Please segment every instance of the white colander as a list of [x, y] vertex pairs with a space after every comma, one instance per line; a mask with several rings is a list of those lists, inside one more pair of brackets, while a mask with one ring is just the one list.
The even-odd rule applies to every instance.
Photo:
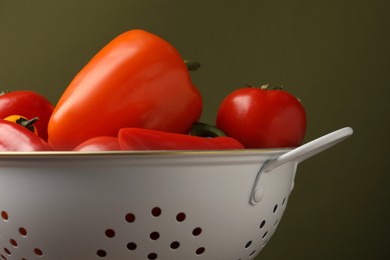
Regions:
[[297, 163], [328, 148], [352, 134], [352, 129], [347, 127], [328, 134], [295, 149], [281, 149], [226, 151], [178, 151], [85, 153], [69, 152], [0, 153], [0, 259], [15, 260], [84, 260], [161, 259], [170, 260], [181, 259], [236, 260], [253, 259], [262, 249], [273, 235], [285, 209], [293, 185]]

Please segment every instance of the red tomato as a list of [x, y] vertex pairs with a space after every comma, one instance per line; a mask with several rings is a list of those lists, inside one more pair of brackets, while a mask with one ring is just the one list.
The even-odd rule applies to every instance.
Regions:
[[278, 89], [269, 89], [265, 87], [258, 88], [254, 87], [248, 87], [239, 89], [229, 94], [222, 102], [217, 113], [216, 126], [223, 131], [226, 135], [234, 138], [241, 142], [247, 148], [270, 148], [293, 147], [299, 146], [302, 142], [306, 131], [306, 116], [304, 108], [300, 101], [288, 92]]
[[117, 137], [107, 136], [100, 136], [89, 139], [79, 145], [73, 150], [76, 151], [110, 151], [121, 150]]
[[18, 115], [12, 115], [5, 118], [4, 119], [4, 120], [16, 123], [26, 128], [31, 131], [35, 134], [39, 136], [37, 129], [34, 124], [40, 119], [37, 117], [30, 119], [25, 118], [25, 117]]
[[19, 91], [15, 91], [4, 93], [0, 95], [0, 119], [3, 119], [9, 116], [14, 115], [20, 115], [24, 117], [29, 119], [37, 117], [40, 119], [33, 124], [37, 129], [38, 134], [42, 139], [46, 141], [48, 137], [47, 128], [48, 122], [51, 115], [53, 111], [53, 106], [50, 101], [43, 96], [35, 92], [26, 90], [21, 90]]
[[50, 151], [51, 147], [42, 139], [31, 131], [24, 127], [16, 123], [1, 119], [0, 120], [0, 151]]
[[135, 127], [153, 129], [169, 132], [184, 133], [189, 131], [193, 123], [200, 118], [202, 107], [202, 99], [200, 93], [191, 81], [189, 73], [183, 60], [175, 48], [167, 42], [157, 36], [142, 30], [131, 30], [118, 36], [94, 56], [90, 61], [76, 76], [62, 95], [55, 109], [48, 125], [49, 137], [49, 143], [57, 150], [70, 150], [82, 142], [96, 136], [117, 136], [119, 129], [126, 127]]

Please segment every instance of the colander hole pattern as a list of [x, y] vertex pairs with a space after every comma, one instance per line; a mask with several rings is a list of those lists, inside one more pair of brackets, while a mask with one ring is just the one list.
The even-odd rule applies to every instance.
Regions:
[[[219, 259], [215, 255], [224, 254], [223, 259], [238, 260], [253, 260], [271, 238], [279, 224], [286, 207], [290, 193], [293, 188], [296, 167], [302, 161], [336, 144], [352, 134], [352, 129], [347, 127], [323, 136], [292, 150], [278, 154], [261, 154], [264, 163], [258, 172], [259, 155], [256, 151], [233, 157], [217, 154], [216, 157], [177, 155], [159, 154], [151, 167], [143, 164], [144, 155], [126, 156], [129, 160], [124, 160], [118, 156], [103, 157], [102, 164], [104, 168], [95, 167], [96, 157], [90, 154], [87, 161], [93, 164], [92, 171], [84, 171], [78, 163], [86, 161], [79, 158], [65, 157], [73, 162], [71, 167], [54, 175], [42, 170], [41, 159], [46, 159], [46, 155], [39, 155], [36, 160], [7, 154], [4, 158], [5, 169], [1, 171], [0, 240], [0, 260], [14, 260], [73, 259], [72, 254], [77, 253], [84, 259], [109, 260], [126, 259], [164, 260], [169, 259]], [[84, 221], [92, 211], [94, 219], [83, 225], [79, 240], [71, 241], [64, 246], [74, 233], [64, 225], [64, 236], [54, 228], [68, 220], [71, 225], [78, 224], [77, 214], [62, 218], [63, 213], [68, 213], [67, 208], [59, 208], [51, 211], [48, 221], [41, 217], [40, 211], [30, 213], [19, 203], [28, 203], [30, 207], [45, 206], [46, 191], [40, 188], [54, 185], [59, 202], [52, 205], [62, 205], [69, 202], [68, 206], [84, 206], [80, 216]], [[140, 203], [130, 200], [119, 200], [115, 205], [101, 188], [108, 185], [119, 189], [110, 191], [113, 198], [125, 194], [133, 195], [142, 193], [144, 188], [151, 195]], [[29, 192], [21, 196], [16, 196], [14, 184], [19, 184], [21, 179], [37, 192], [30, 196]], [[187, 184], [184, 196], [177, 200], [177, 194], [166, 189], [172, 188], [172, 177], [179, 183]], [[111, 163], [122, 162], [124, 167], [115, 168], [114, 174], [122, 178], [111, 178], [107, 181], [106, 167], [111, 170]], [[245, 225], [240, 225], [238, 218], [229, 216], [240, 211], [245, 218]], [[151, 186], [143, 186], [147, 178], [152, 178], [161, 185]], [[49, 166], [57, 169], [58, 163], [62, 163], [62, 157], [57, 160], [50, 160]], [[237, 174], [243, 166], [247, 169], [252, 169], [250, 174]], [[188, 207], [193, 201], [196, 206], [198, 201], [202, 201], [206, 207]], [[208, 174], [210, 164], [218, 169], [214, 174]], [[195, 184], [204, 184], [204, 190], [194, 189]], [[227, 176], [231, 181], [221, 184], [220, 179]], [[225, 165], [227, 158], [238, 158], [230, 164]], [[100, 181], [89, 183], [91, 174]], [[242, 187], [233, 195], [230, 191], [238, 186]], [[64, 177], [70, 176], [69, 182], [62, 183]], [[167, 200], [159, 201], [161, 192]], [[180, 174], [184, 170], [189, 169], [188, 174]], [[215, 210], [214, 214], [207, 214], [210, 209]], [[247, 188], [252, 187], [249, 198]], [[94, 199], [96, 194], [100, 196], [101, 200]], [[68, 194], [71, 187], [75, 192]], [[65, 249], [74, 247], [73, 252]], [[207, 183], [205, 178], [213, 177]], [[49, 228], [42, 230], [42, 224]], [[182, 205], [182, 200], [190, 203]], [[86, 196], [73, 196], [79, 193]], [[242, 204], [243, 200], [251, 205]], [[86, 188], [90, 192], [83, 194]], [[85, 240], [85, 244], [77, 243]], [[21, 164], [15, 162], [20, 160]]]
[[[258, 226], [258, 230], [260, 231], [260, 235], [258, 235], [255, 239], [251, 240], [249, 240], [245, 243], [244, 244], [244, 249], [248, 251], [248, 255], [247, 253], [248, 258], [240, 258], [237, 260], [252, 259], [257, 255], [257, 250], [255, 250], [259, 248], [261, 250], [268, 242], [270, 238], [275, 231], [279, 223], [280, 219], [278, 217], [275, 222], [268, 229], [267, 227], [269, 223], [268, 223], [266, 219], [261, 219]], [[287, 199], [288, 198], [284, 197], [280, 205], [279, 207], [279, 204], [275, 204], [272, 210], [272, 212], [275, 216], [277, 213], [279, 217], [283, 214], [287, 200]], [[258, 244], [260, 241], [260, 247]]]
[[[1, 259], [6, 260], [11, 259], [12, 254], [12, 250], [16, 250], [19, 246], [18, 239], [26, 238], [28, 233], [26, 227], [19, 227], [18, 232], [19, 238], [15, 237], [9, 239], [9, 245], [3, 245], [3, 253], [0, 255]], [[279, 219], [270, 227], [274, 230], [266, 229], [267, 220], [261, 218], [258, 228], [260, 232], [260, 236], [261, 248], [265, 246], [268, 242], [270, 233], [273, 233], [279, 223]], [[244, 243], [244, 249], [248, 251], [248, 258], [251, 259], [256, 255], [256, 250], [252, 249], [257, 247], [253, 240], [249, 240]], [[124, 217], [126, 224], [132, 224], [136, 223], [137, 218], [134, 213], [129, 212]], [[111, 239], [115, 239], [117, 231], [112, 228], [106, 228], [104, 231], [104, 237]], [[109, 250], [102, 248], [96, 250], [96, 256], [100, 259], [109, 257]], [[128, 241], [125, 246], [129, 252], [137, 250], [139, 246], [136, 241]], [[284, 210], [286, 202], [286, 198], [283, 198], [281, 204], [275, 204], [272, 210], [272, 214], [276, 214], [279, 209]], [[155, 207], [151, 209], [151, 216], [156, 219], [162, 215], [162, 209], [159, 207]], [[194, 226], [190, 235], [194, 237], [198, 237], [202, 235], [202, 227]], [[179, 250], [181, 245], [180, 241], [170, 241], [168, 250]], [[177, 222], [180, 223], [185, 222], [187, 215], [183, 212], [178, 212], [175, 218]], [[154, 241], [159, 240], [161, 235], [159, 231], [154, 231], [149, 234], [150, 241]], [[151, 251], [146, 255], [146, 259], [151, 260], [159, 259], [158, 252]], [[206, 251], [205, 245], [197, 248], [193, 253], [197, 256], [202, 256]], [[44, 252], [39, 248], [33, 248], [34, 255], [39, 258], [44, 258]], [[2, 222], [9, 222], [9, 216], [7, 211], [3, 210], [1, 213]], [[27, 260], [27, 258], [23, 258], [20, 260]], [[237, 260], [242, 260], [241, 258]]]
[[[136, 224], [137, 217], [135, 213], [129, 212], [124, 217], [126, 224]], [[125, 243], [126, 248], [130, 251], [135, 251], [140, 247], [136, 241], [129, 241]], [[104, 236], [107, 238], [114, 239], [116, 235], [116, 231], [112, 228], [107, 228], [104, 232]], [[160, 217], [162, 214], [162, 209], [159, 207], [153, 207], [150, 212], [151, 212], [151, 217], [156, 218]], [[104, 258], [109, 257], [109, 250], [101, 248], [96, 251], [96, 255], [100, 258]], [[181, 223], [185, 221], [187, 216], [185, 212], [180, 212], [176, 214], [175, 219], [177, 223]], [[150, 241], [154, 241], [159, 240], [161, 235], [159, 231], [154, 231], [148, 234]], [[202, 233], [202, 228], [198, 226], [194, 226], [190, 234], [194, 237], [199, 237]], [[173, 250], [178, 250], [181, 245], [180, 241], [170, 241], [168, 249]], [[146, 255], [146, 259], [151, 260], [158, 259], [159, 257], [158, 252], [150, 252]], [[200, 256], [204, 254], [206, 250], [206, 248], [202, 246], [197, 248], [194, 252], [195, 255]]]
[[[271, 207], [272, 215], [277, 218], [271, 218], [277, 220], [273, 223], [267, 223], [270, 221], [266, 219], [260, 219], [257, 227], [259, 234], [256, 238], [248, 240], [243, 243], [243, 248], [247, 253], [246, 259], [253, 259], [256, 255], [257, 251], [265, 246], [279, 224], [280, 216], [282, 215], [285, 208], [287, 198], [285, 196], [279, 204], [277, 203]], [[21, 225], [13, 237], [7, 238], [9, 242], [7, 245], [3, 245], [2, 252], [0, 255], [1, 259], [6, 260], [14, 259], [13, 254], [14, 250], [17, 250], [20, 246], [18, 242], [21, 239], [26, 239], [28, 235], [28, 230]], [[116, 230], [111, 227], [107, 227], [102, 232], [104, 237], [108, 239], [114, 239], [117, 237], [117, 233], [128, 232], [126, 228]], [[132, 212], [128, 212], [123, 216], [125, 225], [137, 225], [137, 215]], [[123, 246], [130, 252], [129, 257], [131, 257], [131, 252], [137, 250], [142, 246], [135, 240], [133, 241], [124, 241]], [[103, 248], [97, 248], [95, 255], [98, 259], [110, 259], [110, 250]], [[192, 226], [188, 235], [197, 238], [202, 236], [203, 230], [201, 226]], [[161, 208], [156, 206], [150, 210], [150, 217], [156, 220], [162, 216], [163, 212]], [[159, 240], [165, 235], [158, 230], [148, 233], [148, 236], [151, 242]], [[151, 250], [145, 255], [146, 259], [151, 260], [159, 259], [159, 252], [153, 250], [152, 244], [148, 250]], [[167, 250], [180, 250], [181, 244], [180, 240], [174, 240], [168, 242]], [[174, 219], [178, 224], [186, 222], [187, 216], [186, 212], [178, 212], [174, 217]], [[193, 253], [196, 257], [208, 256], [204, 254], [207, 250], [206, 246], [200, 246], [195, 249]], [[36, 247], [31, 249], [38, 260], [45, 257], [44, 252], [41, 248]], [[2, 222], [5, 224], [10, 221], [10, 216], [6, 210], [1, 210], [1, 216]], [[27, 258], [21, 258], [21, 260], [27, 260]], [[242, 260], [245, 258], [240, 258], [236, 260]], [[142, 220], [142, 215], [138, 217]], [[0, 233], [0, 237], [5, 235]]]
[[[279, 223], [279, 218], [271, 225], [269, 229], [266, 228], [267, 220], [265, 219], [261, 219], [257, 227], [260, 233], [257, 238], [257, 242], [261, 242], [261, 248], [266, 245], [270, 237], [277, 227]], [[259, 247], [252, 239], [245, 242], [243, 247], [247, 252], [248, 259], [253, 259], [256, 255], [257, 249], [253, 249]], [[137, 218], [136, 213], [128, 212], [124, 217], [126, 224], [136, 224]], [[110, 250], [103, 248], [99, 248], [96, 252], [98, 259], [109, 258], [110, 254]], [[272, 209], [272, 213], [275, 214], [280, 210], [281, 210], [280, 214], [283, 214], [286, 202], [286, 198], [283, 198], [281, 204], [275, 204]], [[127, 241], [123, 244], [129, 252], [139, 249], [139, 244], [135, 241]], [[202, 227], [198, 226], [194, 226], [189, 234], [195, 238], [201, 236], [203, 232]], [[104, 236], [109, 239], [115, 239], [117, 230], [112, 229], [114, 228], [108, 228], [104, 230]], [[161, 232], [157, 230], [148, 234], [150, 241], [155, 241], [160, 239], [164, 235], [159, 233]], [[152, 218], [159, 218], [162, 214], [162, 209], [159, 207], [155, 207], [150, 210]], [[179, 250], [181, 245], [181, 241], [170, 241], [167, 250]], [[177, 223], [185, 222], [187, 216], [185, 212], [178, 212], [175, 217]], [[200, 257], [206, 253], [206, 246], [197, 247], [193, 253]], [[157, 251], [151, 251], [146, 255], [146, 259], [150, 260], [159, 259], [159, 255]], [[119, 229], [118, 232], [122, 232]], [[240, 258], [239, 260], [244, 260]]]
[[[3, 253], [0, 254], [1, 259], [6, 260], [13, 256], [13, 251], [18, 249], [19, 248], [19, 244], [18, 242], [19, 240], [27, 238], [28, 233], [26, 228], [24, 227], [19, 227], [17, 233], [16, 231], [17, 236], [10, 238], [9, 239], [9, 245], [2, 245], [3, 247]], [[1, 213], [1, 218], [4, 223], [8, 222], [10, 217], [9, 216], [7, 212], [8, 211], [2, 210]], [[35, 256], [40, 258], [44, 256], [44, 255], [43, 251], [39, 248], [38, 249], [37, 247], [32, 249]], [[27, 258], [21, 258], [21, 260], [27, 260]], [[0, 237], [4, 235], [0, 234]]]

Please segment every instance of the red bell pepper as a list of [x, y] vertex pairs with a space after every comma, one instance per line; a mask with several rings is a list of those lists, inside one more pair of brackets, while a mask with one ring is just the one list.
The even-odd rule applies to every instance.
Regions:
[[56, 106], [48, 125], [49, 143], [57, 150], [71, 150], [79, 144], [93, 137], [100, 136], [117, 136], [119, 128], [134, 127], [145, 128], [178, 133], [188, 133], [193, 123], [199, 119], [202, 109], [202, 101], [201, 94], [191, 81], [189, 72], [182, 58], [176, 49], [166, 41], [155, 35], [141, 30], [131, 30], [118, 36], [95, 55], [90, 61], [76, 76], [64, 92]]
[[31, 131], [24, 127], [16, 123], [5, 120], [0, 119], [0, 151], [48, 151], [52, 150], [50, 146], [42, 139]]
[[124, 128], [119, 130], [118, 137], [119, 144], [123, 150], [213, 150], [236, 149], [244, 149], [243, 145], [233, 138], [227, 137], [220, 137], [208, 138], [183, 134], [165, 132], [156, 130], [137, 128]]
[[88, 140], [78, 145], [74, 150], [75, 151], [110, 151], [121, 150], [121, 149], [119, 145], [117, 137], [107, 136], [98, 136], [100, 137], [95, 137]]

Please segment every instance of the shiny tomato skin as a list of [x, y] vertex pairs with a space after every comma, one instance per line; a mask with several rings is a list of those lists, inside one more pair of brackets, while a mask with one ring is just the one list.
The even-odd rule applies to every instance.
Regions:
[[201, 94], [191, 81], [189, 73], [182, 58], [174, 47], [161, 38], [151, 33], [141, 30], [130, 30], [118, 36], [100, 50], [76, 76], [66, 89], [56, 106], [48, 125], [49, 137], [49, 143], [57, 150], [71, 150], [79, 144], [93, 137], [100, 136], [116, 136], [120, 128], [127, 127], [136, 127], [160, 130], [169, 132], [184, 133], [190, 130], [193, 123], [199, 119], [202, 111], [202, 101]]
[[34, 91], [26, 90], [20, 90], [16, 91], [13, 91], [0, 94], [0, 119], [3, 119], [9, 116], [14, 115], [20, 115], [28, 119], [31, 119], [38, 116], [39, 120], [33, 124], [37, 129], [38, 134], [43, 140], [47, 141], [48, 137], [47, 129], [48, 123], [54, 108], [50, 101], [42, 95]]
[[226, 135], [234, 138], [241, 142], [247, 148], [272, 148], [295, 147], [299, 146], [303, 141], [306, 129], [306, 115], [305, 110], [301, 102], [294, 96], [286, 91], [277, 89], [274, 90], [252, 87], [238, 89], [229, 94], [221, 103], [217, 113], [216, 126], [223, 131]]
[[14, 152], [17, 151], [51, 151], [52, 149], [48, 144], [48, 143], [38, 136], [26, 128], [14, 122], [11, 122], [6, 120], [0, 119], [0, 151]]

